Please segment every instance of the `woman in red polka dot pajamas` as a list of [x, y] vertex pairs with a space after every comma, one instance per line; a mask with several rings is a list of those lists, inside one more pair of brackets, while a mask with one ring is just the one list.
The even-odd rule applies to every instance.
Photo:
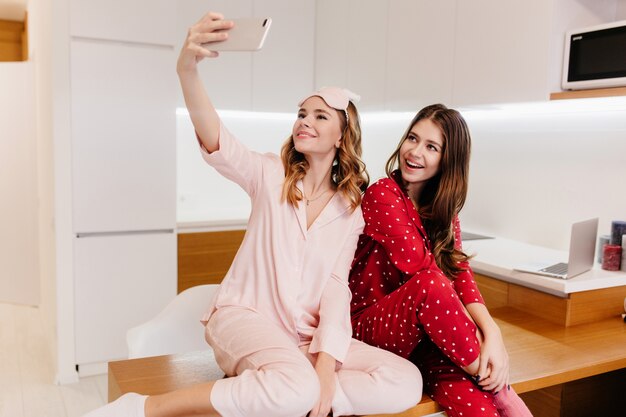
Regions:
[[359, 240], [350, 276], [350, 286], [353, 293], [351, 308], [354, 337], [412, 360], [421, 369], [424, 379], [424, 391], [442, 406], [449, 416], [531, 416], [529, 410], [508, 384], [508, 356], [498, 327], [487, 311], [468, 264], [468, 257], [462, 252], [458, 214], [465, 202], [471, 141], [467, 125], [459, 113], [442, 105], [432, 105], [423, 109], [416, 115], [386, 166], [388, 178], [381, 179], [368, 189], [362, 201], [362, 208], [366, 226]]

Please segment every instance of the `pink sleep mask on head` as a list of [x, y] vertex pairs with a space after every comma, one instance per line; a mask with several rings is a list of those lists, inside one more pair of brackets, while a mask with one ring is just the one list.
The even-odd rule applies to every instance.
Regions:
[[350, 100], [354, 103], [358, 102], [360, 100], [360, 96], [345, 88], [333, 87], [324, 87], [310, 94], [299, 101], [298, 106], [301, 106], [309, 97], [317, 96], [323, 99], [328, 106], [337, 110], [344, 111], [347, 119], [348, 115], [347, 110]]

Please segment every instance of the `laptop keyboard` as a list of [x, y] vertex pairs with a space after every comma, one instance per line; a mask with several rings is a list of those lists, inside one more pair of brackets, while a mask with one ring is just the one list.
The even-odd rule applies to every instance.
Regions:
[[568, 264], [566, 263], [558, 263], [542, 269], [539, 271], [544, 272], [556, 274], [563, 275], [567, 274], [568, 268]]

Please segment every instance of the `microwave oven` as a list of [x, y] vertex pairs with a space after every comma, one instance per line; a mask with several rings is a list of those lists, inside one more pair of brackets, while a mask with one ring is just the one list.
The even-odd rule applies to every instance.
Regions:
[[562, 89], [570, 90], [626, 86], [626, 20], [623, 20], [577, 30], [567, 31], [565, 38], [565, 45], [562, 80]]

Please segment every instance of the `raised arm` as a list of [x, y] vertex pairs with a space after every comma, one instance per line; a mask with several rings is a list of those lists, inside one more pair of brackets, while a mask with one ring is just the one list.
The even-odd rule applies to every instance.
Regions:
[[177, 62], [177, 71], [185, 101], [188, 110], [193, 124], [198, 136], [206, 150], [210, 152], [216, 151], [219, 147], [219, 133], [220, 119], [206, 91], [198, 73], [197, 64], [203, 59], [217, 57], [219, 54], [202, 46], [202, 44], [223, 41], [228, 37], [227, 32], [215, 32], [222, 30], [227, 30], [233, 27], [233, 22], [225, 20], [221, 13], [209, 12], [190, 28]]

